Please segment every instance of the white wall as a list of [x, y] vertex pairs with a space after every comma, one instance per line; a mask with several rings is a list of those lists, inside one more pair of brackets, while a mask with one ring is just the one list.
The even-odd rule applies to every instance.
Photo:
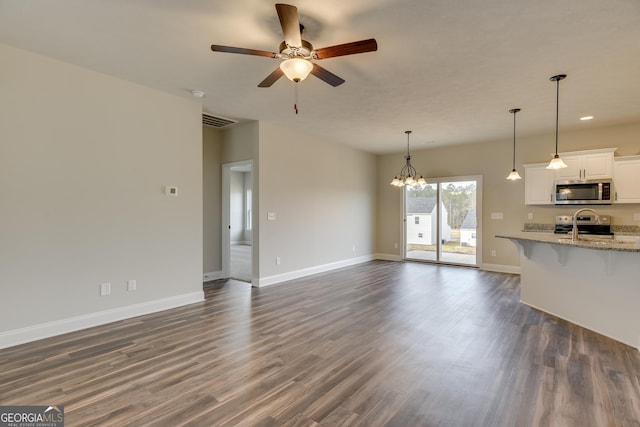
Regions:
[[[267, 284], [321, 270], [325, 266], [335, 266], [373, 255], [375, 247], [376, 201], [376, 180], [377, 172], [376, 157], [311, 135], [296, 133], [269, 123], [260, 122], [259, 218], [260, 228], [260, 274], [261, 284]], [[277, 220], [268, 220], [268, 212], [274, 212]], [[281, 263], [277, 266], [275, 258], [280, 258]]]
[[[27, 327], [35, 338], [39, 325], [55, 323], [61, 328], [92, 324], [101, 312], [124, 316], [124, 307], [138, 307], [140, 311], [202, 299], [202, 137], [200, 104], [0, 44], [1, 71], [0, 90], [0, 336], [14, 342], [20, 339], [17, 332]], [[99, 285], [104, 282], [112, 283], [112, 295], [99, 297]], [[178, 186], [179, 197], [165, 197], [164, 185]], [[137, 292], [126, 292], [127, 279], [137, 279]]]

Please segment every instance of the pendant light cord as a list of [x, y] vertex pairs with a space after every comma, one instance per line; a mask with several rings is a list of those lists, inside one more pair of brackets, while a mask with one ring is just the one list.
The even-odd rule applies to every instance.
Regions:
[[558, 137], [559, 117], [559, 86], [560, 78], [558, 78], [557, 80], [556, 78], [557, 88], [557, 93], [556, 100], [557, 98], [556, 107], [556, 122], [555, 141], [555, 149], [556, 147], [555, 154], [557, 157], [558, 153]]
[[514, 109], [513, 112], [513, 124], [514, 122], [513, 131], [513, 168], [515, 171], [515, 158], [516, 138], [516, 114], [519, 110]]

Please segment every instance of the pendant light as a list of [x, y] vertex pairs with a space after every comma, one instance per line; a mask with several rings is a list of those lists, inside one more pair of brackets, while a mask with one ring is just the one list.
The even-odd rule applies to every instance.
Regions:
[[398, 177], [397, 174], [390, 183], [392, 186], [402, 187], [406, 185], [412, 187], [425, 186], [427, 183], [422, 174], [418, 174], [415, 168], [411, 164], [411, 158], [409, 148], [409, 138], [412, 131], [408, 130], [404, 132], [407, 134], [407, 155], [405, 156], [406, 164], [402, 168]]
[[566, 168], [567, 166], [562, 159], [558, 156], [558, 127], [559, 105], [559, 82], [567, 77], [564, 73], [559, 75], [553, 76], [549, 79], [557, 83], [556, 109], [556, 120], [555, 143], [555, 155], [546, 168], [549, 169], [557, 169]]
[[522, 110], [518, 108], [515, 108], [508, 111], [513, 114], [513, 157], [512, 170], [510, 174], [505, 179], [513, 181], [520, 180], [521, 178], [515, 167], [515, 158], [516, 136], [516, 113]]

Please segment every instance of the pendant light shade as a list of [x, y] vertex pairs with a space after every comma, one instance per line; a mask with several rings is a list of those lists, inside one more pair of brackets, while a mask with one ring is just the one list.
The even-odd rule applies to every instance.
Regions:
[[559, 107], [559, 82], [567, 77], [564, 73], [559, 75], [553, 76], [549, 79], [552, 81], [555, 81], [557, 85], [556, 98], [556, 119], [555, 142], [555, 154], [553, 158], [547, 167], [547, 169], [557, 169], [566, 168], [567, 166], [564, 162], [559, 156], [558, 151], [558, 129]]
[[390, 185], [398, 187], [402, 187], [406, 185], [413, 187], [424, 187], [427, 183], [425, 179], [421, 174], [417, 173], [416, 169], [411, 164], [411, 158], [409, 148], [409, 137], [412, 131], [408, 130], [404, 132], [407, 134], [407, 155], [405, 156], [406, 164], [402, 168], [399, 175], [400, 176], [396, 175], [390, 183]]
[[506, 179], [511, 181], [520, 180], [521, 178], [515, 167], [515, 158], [516, 136], [516, 113], [522, 110], [518, 108], [515, 108], [508, 111], [513, 114], [513, 157], [512, 170]]
[[313, 64], [309, 61], [303, 58], [299, 57], [294, 57], [281, 62], [280, 67], [288, 79], [297, 83], [305, 79], [310, 73], [313, 68]]

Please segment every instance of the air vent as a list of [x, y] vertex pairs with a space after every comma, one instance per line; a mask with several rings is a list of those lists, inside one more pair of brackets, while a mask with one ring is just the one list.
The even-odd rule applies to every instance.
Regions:
[[221, 117], [203, 113], [202, 116], [202, 125], [209, 126], [217, 128], [221, 128], [237, 123], [237, 121], [226, 118]]

